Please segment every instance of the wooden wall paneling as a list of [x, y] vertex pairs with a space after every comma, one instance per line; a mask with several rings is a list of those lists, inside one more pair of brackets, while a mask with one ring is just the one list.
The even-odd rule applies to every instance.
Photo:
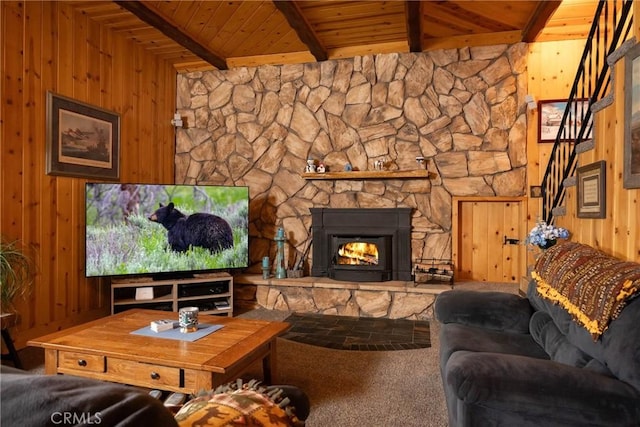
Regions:
[[[487, 273], [487, 280], [491, 282], [503, 282], [503, 268], [504, 260], [495, 254], [503, 252], [504, 220], [504, 208], [502, 204], [494, 203], [488, 203], [486, 216], [479, 218], [489, 225], [485, 228], [487, 235], [485, 248], [487, 249], [486, 263]], [[497, 219], [497, 221], [488, 221], [489, 218]], [[483, 224], [482, 221], [477, 224]]]
[[103, 26], [100, 26], [100, 49], [102, 53], [100, 56], [99, 74], [100, 92], [100, 100], [101, 104], [110, 110], [114, 110], [113, 95], [112, 91], [113, 79], [112, 73], [113, 69], [113, 41], [112, 32]]
[[[165, 62], [156, 67], [158, 71], [157, 84], [157, 93], [158, 101], [154, 119], [155, 126], [154, 128], [155, 132], [153, 140], [164, 145], [161, 149], [154, 149], [157, 152], [158, 164], [157, 168], [151, 168], [154, 174], [154, 179], [157, 180], [164, 176], [165, 183], [175, 183], [175, 178], [173, 174], [175, 158], [175, 128], [170, 122], [177, 108], [176, 104], [177, 84], [177, 73], [175, 69]], [[166, 154], [171, 152], [171, 156]]]
[[23, 55], [22, 51], [24, 34], [20, 25], [23, 19], [23, 3], [3, 3], [1, 5], [3, 13], [2, 32], [4, 43], [2, 54], [3, 61], [2, 68], [4, 74], [1, 85], [3, 94], [2, 105], [3, 116], [2, 137], [2, 166], [1, 170], [2, 178], [0, 185], [3, 195], [3, 209], [0, 209], [0, 218], [3, 229], [3, 236], [11, 241], [21, 236], [22, 224], [21, 208], [22, 200], [22, 182], [19, 178], [22, 164], [22, 116], [18, 106], [23, 105], [23, 60], [15, 61], [14, 58], [22, 59]]
[[[25, 20], [33, 24], [33, 30], [37, 27], [38, 31], [24, 31], [24, 74], [22, 80], [24, 84], [23, 137], [22, 142], [23, 163], [21, 169], [31, 171], [31, 173], [22, 174], [23, 188], [23, 197], [25, 201], [22, 206], [23, 230], [21, 239], [25, 242], [37, 242], [42, 232], [42, 224], [39, 220], [39, 205], [35, 196], [40, 193], [42, 183], [41, 174], [33, 172], [45, 170], [44, 156], [45, 146], [45, 117], [46, 101], [43, 93], [41, 77], [42, 73], [42, 53], [41, 32], [43, 28], [43, 8], [36, 3], [32, 4], [25, 2]], [[30, 248], [29, 255], [37, 262], [39, 251]], [[20, 321], [27, 325], [32, 321], [29, 314]], [[20, 302], [20, 306], [25, 307], [31, 305], [33, 301], [30, 297], [29, 301]], [[29, 313], [30, 310], [20, 310]]]
[[523, 198], [520, 203], [506, 203], [503, 222], [505, 225], [503, 232], [507, 238], [514, 238], [520, 240], [518, 245], [505, 244], [503, 239], [503, 256], [506, 258], [504, 264], [503, 277], [502, 282], [517, 282], [519, 278], [525, 275], [527, 265], [524, 255], [524, 239], [528, 230], [525, 230], [525, 223], [521, 220], [526, 218], [527, 204], [527, 198]]
[[[482, 224], [486, 224], [486, 220], [488, 213], [488, 206], [484, 203], [479, 203], [475, 201], [471, 201], [472, 210], [471, 217], [472, 253], [472, 279], [477, 280], [489, 280], [489, 274], [487, 262], [489, 249], [489, 245], [484, 243], [488, 241], [488, 228]], [[478, 244], [478, 242], [483, 242], [483, 244]]]
[[452, 259], [454, 264], [456, 279], [471, 279], [473, 271], [472, 257], [464, 256], [467, 254], [471, 254], [473, 250], [472, 241], [472, 236], [468, 233], [471, 228], [468, 224], [473, 214], [473, 206], [468, 203], [462, 203], [454, 197], [453, 201], [452, 224], [454, 228], [452, 231]]

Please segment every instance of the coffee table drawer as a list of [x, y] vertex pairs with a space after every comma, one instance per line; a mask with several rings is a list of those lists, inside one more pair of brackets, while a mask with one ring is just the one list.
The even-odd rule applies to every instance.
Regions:
[[69, 370], [81, 372], [98, 372], [102, 373], [105, 372], [105, 357], [100, 355], [94, 355], [77, 352], [71, 352], [61, 351], [59, 354], [59, 368], [66, 370]]
[[162, 388], [162, 386], [180, 387], [181, 368], [163, 366], [114, 358], [107, 359], [107, 374], [111, 381], [119, 382], [148, 387], [155, 388]]

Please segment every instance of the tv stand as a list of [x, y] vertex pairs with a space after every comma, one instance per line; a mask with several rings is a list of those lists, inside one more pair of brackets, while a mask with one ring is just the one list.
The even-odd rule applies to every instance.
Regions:
[[177, 312], [180, 308], [190, 306], [198, 307], [203, 314], [225, 315], [229, 317], [233, 317], [233, 277], [227, 273], [215, 274], [209, 274], [197, 275], [191, 278], [181, 278], [156, 280], [149, 278], [113, 279], [111, 285], [111, 315], [133, 308], [141, 308]]

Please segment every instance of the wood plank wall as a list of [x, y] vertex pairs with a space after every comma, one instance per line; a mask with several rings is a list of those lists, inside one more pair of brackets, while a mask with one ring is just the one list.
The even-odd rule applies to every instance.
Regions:
[[2, 91], [0, 171], [0, 236], [10, 241], [19, 239], [28, 245], [37, 265], [38, 272], [33, 293], [28, 300], [16, 305], [22, 320], [12, 333], [18, 347], [24, 347], [27, 339], [109, 314], [109, 281], [84, 278], [84, 186], [86, 179], [45, 175], [45, 121], [46, 92], [50, 91], [117, 112], [121, 115], [121, 182], [174, 183], [175, 132], [170, 122], [175, 110], [176, 72], [172, 65], [160, 60], [108, 28], [89, 20], [66, 3], [45, 1], [11, 2], [2, 1], [1, 6], [1, 47]]
[[[622, 183], [624, 139], [624, 66], [622, 60], [615, 68], [615, 103], [595, 115], [595, 149], [578, 156], [579, 167], [602, 159], [607, 162], [606, 192], [607, 200], [607, 213], [605, 219], [585, 219], [576, 217], [576, 187], [568, 188], [565, 204], [568, 214], [557, 218], [556, 223], [566, 228], [573, 234], [571, 240], [587, 244], [624, 259], [640, 261], [640, 226], [638, 222], [640, 189], [624, 189]], [[584, 46], [582, 41], [537, 43], [530, 46], [529, 69], [529, 93], [533, 94], [537, 100], [566, 98], [570, 92], [578, 62]], [[530, 185], [538, 185], [542, 179], [552, 144], [537, 144], [537, 112], [529, 113], [528, 140], [528, 177]], [[528, 214], [529, 230], [541, 212], [541, 199], [529, 199]], [[634, 3], [634, 16], [640, 16], [640, 4]], [[636, 39], [640, 36], [639, 23], [634, 23]]]

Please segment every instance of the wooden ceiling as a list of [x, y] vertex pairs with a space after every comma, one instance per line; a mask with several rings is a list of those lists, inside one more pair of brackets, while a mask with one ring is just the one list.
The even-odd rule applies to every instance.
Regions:
[[133, 40], [173, 64], [181, 71], [209, 68], [227, 69], [234, 67], [309, 62], [379, 53], [418, 51], [509, 43], [586, 38], [598, 0], [528, 1], [482, 1], [478, 0], [422, 1], [348, 1], [326, 0], [265, 1], [257, 0], [233, 1], [77, 1], [71, 1], [74, 7], [92, 19]]

